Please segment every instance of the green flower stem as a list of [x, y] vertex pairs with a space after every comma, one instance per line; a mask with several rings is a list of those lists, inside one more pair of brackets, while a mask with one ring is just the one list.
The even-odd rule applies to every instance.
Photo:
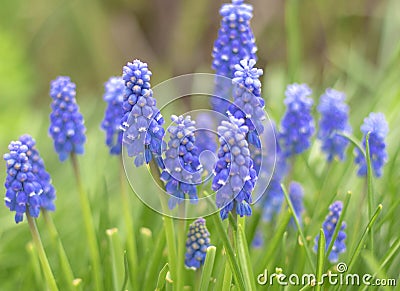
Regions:
[[178, 222], [178, 255], [177, 253], [178, 259], [177, 280], [176, 286], [177, 290], [181, 290], [183, 289], [184, 281], [184, 274], [183, 276], [184, 268], [184, 263], [186, 236], [186, 220], [184, 219], [185, 211], [185, 206], [186, 205], [183, 204], [179, 205], [180, 218]]
[[[177, 263], [177, 252], [175, 236], [175, 232], [173, 220], [171, 217], [164, 215], [163, 218], [165, 232], [166, 236], [168, 253], [168, 261], [169, 271], [170, 277], [173, 283], [177, 284], [177, 276], [176, 272], [178, 264]], [[160, 171], [157, 164], [155, 162], [153, 158], [149, 164], [150, 170], [154, 179], [161, 188], [163, 188], [163, 182], [159, 179], [160, 175]], [[160, 195], [161, 204], [162, 204], [163, 213], [168, 213], [169, 211], [167, 201], [164, 195]], [[172, 284], [167, 284], [168, 288]]]
[[57, 291], [58, 289], [56, 282], [54, 277], [49, 263], [44, 249], [41, 240], [40, 235], [37, 228], [34, 218], [31, 217], [28, 211], [27, 210], [26, 214], [29, 226], [33, 240], [33, 242], [38, 253], [39, 258], [44, 274], [46, 281], [48, 286], [51, 291]]
[[298, 72], [300, 67], [301, 51], [301, 38], [299, 18], [299, 0], [285, 0], [285, 21], [286, 27], [287, 45], [286, 43], [287, 50], [289, 78], [289, 83], [293, 82], [297, 80]]
[[123, 259], [123, 251], [122, 251], [117, 228], [114, 228], [106, 230], [106, 234], [108, 238], [111, 257], [112, 273], [112, 277], [113, 287], [114, 291], [118, 291], [121, 290], [120, 285], [123, 281], [123, 277], [124, 272], [123, 267], [124, 266]]
[[34, 245], [31, 240], [26, 246], [27, 251], [29, 255], [33, 271], [34, 276], [34, 280], [37, 285], [35, 286], [39, 286], [40, 283], [41, 285], [42, 279], [42, 273], [40, 268], [40, 264], [39, 259]]
[[[367, 174], [367, 186], [368, 208], [368, 217], [371, 217], [374, 205], [374, 200], [373, 177], [372, 167], [370, 153], [370, 149], [369, 142], [370, 132], [368, 132], [365, 139], [366, 139], [366, 152]], [[374, 250], [374, 233], [372, 225], [369, 233], [370, 237], [370, 246], [369, 246], [372, 253]]]
[[93, 265], [92, 270], [93, 277], [95, 281], [96, 290], [103, 290], [103, 287], [101, 271], [100, 256], [96, 235], [96, 231], [94, 225], [93, 218], [90, 207], [90, 203], [88, 197], [85, 192], [83, 186], [79, 167], [76, 155], [72, 152], [71, 157], [73, 171], [75, 176], [79, 194], [85, 228], [88, 241], [89, 245], [89, 249]]
[[318, 283], [321, 282], [325, 261], [325, 253], [324, 255], [326, 245], [326, 241], [324, 232], [322, 228], [320, 230], [320, 234], [318, 242], [317, 262], [317, 266], [316, 273], [317, 282], [315, 287], [315, 291], [320, 291], [322, 286]]
[[53, 243], [57, 250], [60, 261], [62, 272], [68, 285], [66, 287], [67, 289], [72, 290], [76, 290], [76, 288], [73, 284], [75, 278], [69, 262], [68, 258], [57, 230], [55, 226], [52, 218], [49, 212], [45, 210], [42, 210], [43, 217], [48, 230], [50, 233]]
[[120, 188], [122, 204], [122, 208], [126, 231], [127, 256], [128, 256], [130, 275], [130, 281], [133, 289], [135, 290], [139, 289], [138, 278], [138, 261], [136, 239], [136, 229], [132, 218], [131, 211], [131, 206], [127, 190], [126, 183], [126, 178], [122, 159], [121, 157], [120, 164]]
[[226, 260], [225, 263], [225, 269], [223, 279], [222, 291], [230, 291], [231, 289], [232, 276], [232, 272], [230, 266], [228, 262], [228, 260]]

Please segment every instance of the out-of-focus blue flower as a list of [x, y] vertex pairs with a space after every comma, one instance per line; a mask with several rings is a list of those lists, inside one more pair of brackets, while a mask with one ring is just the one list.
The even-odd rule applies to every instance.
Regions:
[[26, 154], [30, 163], [32, 167], [32, 172], [36, 177], [43, 191], [40, 195], [40, 207], [45, 209], [49, 211], [54, 211], [55, 209], [54, 201], [56, 197], [56, 193], [54, 188], [51, 182], [51, 178], [50, 174], [46, 171], [43, 159], [41, 158], [39, 153], [36, 147], [36, 142], [31, 136], [26, 134], [27, 135], [22, 135], [19, 139], [20, 142], [28, 147]]
[[206, 227], [206, 222], [204, 218], [199, 218], [190, 225], [186, 243], [185, 266], [192, 269], [197, 269], [201, 267], [204, 263], [206, 255], [207, 249], [210, 245], [210, 235]]
[[61, 161], [67, 160], [69, 153], [83, 154], [84, 150], [84, 144], [86, 140], [85, 133], [86, 129], [84, 125], [84, 120], [75, 99], [76, 93], [76, 85], [72, 83], [69, 77], [60, 76], [51, 82], [50, 95], [53, 100], [51, 104], [52, 112], [50, 115], [50, 122], [49, 135], [53, 138], [55, 149], [58, 154]]
[[244, 120], [238, 120], [231, 116], [229, 121], [222, 121], [218, 128], [218, 132], [220, 143], [220, 148], [218, 152], [218, 160], [214, 171], [215, 175], [212, 185], [212, 189], [216, 191], [216, 206], [221, 209], [220, 214], [222, 219], [226, 219], [230, 211], [236, 206], [236, 213], [241, 216], [250, 216], [252, 213], [250, 205], [252, 201], [251, 195], [257, 178], [256, 172], [253, 168], [253, 162], [251, 158], [248, 144], [246, 140], [246, 135], [249, 129], [244, 124]]
[[315, 127], [312, 115], [311, 114], [311, 109], [314, 101], [308, 97], [312, 92], [310, 88], [305, 84], [293, 84], [288, 86], [285, 93], [286, 97], [284, 101], [286, 107], [286, 111], [281, 123], [280, 139], [282, 140], [283, 151], [287, 157], [297, 154], [299, 154], [309, 148], [310, 144], [310, 139], [314, 132]]
[[107, 102], [107, 106], [104, 118], [102, 122], [101, 127], [106, 133], [106, 144], [110, 149], [110, 154], [117, 155], [121, 154], [122, 135], [121, 124], [121, 120], [124, 114], [124, 111], [122, 106], [123, 102], [123, 97], [125, 86], [124, 82], [121, 77], [111, 77], [105, 84], [105, 92], [102, 99]]
[[222, 17], [221, 24], [216, 41], [215, 40], [212, 56], [213, 58], [212, 67], [217, 75], [221, 75], [230, 79], [226, 80], [219, 78], [216, 79], [215, 90], [215, 95], [221, 98], [212, 98], [213, 109], [224, 114], [225, 114], [230, 103], [223, 99], [230, 99], [230, 91], [231, 85], [228, 80], [234, 78], [234, 66], [239, 63], [241, 59], [256, 59], [256, 53], [257, 49], [254, 36], [250, 26], [250, 21], [252, 17], [253, 6], [245, 4], [243, 0], [234, 0], [228, 4], [223, 4], [220, 10], [220, 14]]
[[144, 162], [149, 163], [154, 155], [159, 164], [163, 148], [163, 142], [164, 130], [162, 126], [164, 124], [164, 120], [156, 106], [156, 100], [153, 96], [153, 92], [150, 85], [151, 72], [148, 68], [147, 64], [135, 59], [133, 62], [128, 62], [123, 69], [123, 78], [125, 85], [123, 100], [123, 105], [124, 115], [121, 121], [122, 130], [125, 131], [123, 138], [123, 144], [126, 146], [128, 155], [135, 158], [134, 162], [136, 166], [141, 166]]
[[[366, 147], [366, 136], [368, 132], [370, 132], [369, 141], [370, 155], [373, 171], [376, 177], [380, 177], [382, 174], [382, 169], [384, 165], [387, 161], [388, 155], [386, 149], [386, 144], [385, 139], [389, 131], [388, 124], [383, 113], [377, 113], [371, 112], [368, 117], [364, 119], [364, 123], [361, 127], [361, 131], [363, 132], [363, 142], [364, 150]], [[362, 153], [356, 148], [356, 155], [355, 162], [359, 165], [358, 176], [365, 176], [367, 173], [367, 166], [366, 161]]]
[[5, 204], [11, 211], [15, 211], [15, 222], [18, 223], [23, 220], [23, 213], [28, 212], [31, 217], [38, 217], [40, 210], [40, 196], [43, 190], [38, 180], [37, 176], [33, 173], [32, 166], [29, 160], [27, 153], [29, 150], [28, 146], [18, 141], [13, 141], [8, 145], [9, 153], [5, 153], [3, 157], [6, 163], [7, 171], [7, 175], [5, 183], [6, 192], [5, 197]]
[[284, 195], [283, 190], [281, 186], [281, 180], [276, 177], [273, 176], [273, 177], [268, 186], [264, 197], [263, 204], [263, 212], [262, 216], [263, 220], [267, 222], [271, 221], [274, 215], [279, 213], [281, 209], [283, 201], [284, 201]]
[[[292, 181], [289, 185], [289, 196], [290, 200], [292, 203], [295, 213], [296, 216], [300, 224], [302, 224], [302, 219], [301, 215], [304, 209], [303, 200], [304, 192], [303, 188], [300, 183]], [[292, 223], [294, 223], [294, 221], [292, 218]]]
[[322, 141], [322, 150], [327, 154], [327, 158], [329, 162], [336, 156], [341, 160], [343, 160], [345, 156], [345, 150], [349, 143], [347, 139], [337, 134], [337, 132], [350, 133], [351, 131], [351, 127], [348, 121], [349, 107], [344, 101], [345, 99], [345, 94], [336, 90], [328, 88], [320, 99], [320, 103], [318, 106], [318, 110], [321, 114], [321, 118], [319, 124], [318, 138]]
[[[326, 217], [325, 221], [323, 224], [323, 229], [326, 241], [326, 251], [331, 241], [333, 234], [342, 211], [343, 205], [341, 201], [337, 201], [330, 205], [329, 209], [329, 213]], [[343, 222], [341, 226], [337, 237], [333, 245], [332, 251], [329, 256], [329, 260], [334, 263], [338, 261], [339, 254], [345, 252], [346, 248], [344, 241], [346, 237], [344, 230], [347, 225]], [[314, 251], [317, 251], [318, 247], [319, 234], [315, 240]]]
[[263, 72], [262, 70], [254, 67], [257, 62], [253, 59], [244, 59], [234, 67], [235, 71], [233, 81], [233, 96], [234, 102], [229, 107], [228, 112], [236, 118], [245, 120], [245, 124], [249, 129], [247, 136], [247, 141], [258, 148], [260, 148], [261, 144], [259, 136], [263, 133], [264, 129], [262, 122], [265, 120], [266, 116], [264, 110], [264, 101], [261, 96], [261, 83], [259, 79]]
[[259, 230], [257, 230], [253, 239], [252, 243], [252, 247], [256, 248], [260, 248], [264, 245], [264, 241], [263, 232]]
[[169, 206], [171, 209], [175, 207], [177, 203], [182, 203], [185, 198], [185, 194], [188, 195], [191, 202], [196, 203], [198, 198], [196, 186], [201, 182], [201, 172], [202, 168], [199, 159], [199, 155], [197, 147], [195, 145], [195, 122], [191, 120], [190, 116], [185, 117], [172, 115], [171, 118], [175, 125], [169, 127], [170, 139], [168, 143], [168, 147], [165, 154], [164, 167], [160, 177], [166, 184], [166, 191], [173, 196], [169, 200]]

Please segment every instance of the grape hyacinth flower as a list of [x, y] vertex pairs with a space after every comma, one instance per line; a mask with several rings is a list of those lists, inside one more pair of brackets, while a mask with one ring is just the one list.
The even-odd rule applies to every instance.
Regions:
[[153, 96], [153, 92], [150, 85], [150, 78], [152, 74], [147, 64], [135, 59], [133, 62], [128, 62], [123, 69], [123, 79], [125, 84], [125, 88], [123, 98], [123, 106], [124, 114], [121, 123], [121, 127], [124, 132], [123, 139], [123, 144], [126, 146], [128, 155], [135, 158], [134, 162], [137, 167], [143, 164], [144, 162], [149, 163], [152, 159], [153, 154], [160, 166], [160, 159], [164, 145], [162, 140], [164, 135], [164, 130], [162, 126], [164, 124], [164, 120], [156, 106], [156, 100]]
[[259, 135], [263, 134], [264, 128], [262, 123], [266, 117], [264, 110], [264, 101], [261, 95], [261, 83], [259, 78], [263, 73], [263, 71], [254, 67], [257, 62], [253, 59], [244, 59], [234, 66], [235, 71], [233, 81], [232, 79], [233, 87], [233, 96], [234, 102], [229, 107], [228, 114], [232, 115], [237, 119], [245, 119], [245, 124], [249, 129], [247, 136], [247, 141], [251, 144], [260, 149], [261, 145]]
[[122, 106], [123, 102], [123, 97], [125, 86], [124, 82], [121, 77], [111, 77], [105, 84], [105, 92], [103, 98], [107, 103], [107, 107], [104, 118], [101, 124], [101, 128], [106, 132], [106, 144], [110, 149], [110, 154], [117, 155], [121, 154], [122, 135], [122, 131], [120, 126], [124, 111]]
[[70, 153], [83, 154], [84, 150], [84, 144], [86, 140], [85, 133], [86, 129], [84, 125], [84, 120], [82, 115], [79, 111], [79, 107], [76, 102], [76, 85], [71, 81], [69, 77], [60, 76], [51, 82], [50, 96], [53, 100], [51, 105], [52, 111], [50, 115], [50, 122], [49, 135], [53, 138], [55, 149], [59, 156], [60, 161], [65, 161]]
[[[325, 221], [323, 224], [323, 229], [326, 241], [326, 251], [332, 239], [333, 234], [342, 211], [343, 205], [341, 201], [337, 201], [330, 205], [329, 209], [329, 213], [326, 217]], [[328, 258], [333, 264], [338, 261], [339, 254], [345, 252], [346, 248], [344, 241], [346, 237], [344, 230], [346, 226], [345, 222], [342, 222], [338, 235], [334, 243], [330, 254]], [[315, 239], [314, 251], [317, 251], [318, 247], [319, 234]]]
[[[304, 209], [303, 200], [304, 192], [303, 188], [300, 183], [293, 181], [292, 181], [289, 186], [289, 196], [290, 200], [292, 203], [295, 213], [296, 216], [301, 226], [302, 220], [301, 215]], [[294, 223], [293, 218], [291, 219], [292, 223]]]
[[50, 174], [46, 171], [43, 159], [41, 157], [36, 147], [36, 141], [29, 135], [25, 134], [20, 137], [19, 140], [22, 144], [27, 146], [28, 150], [26, 154], [30, 163], [32, 167], [32, 173], [36, 176], [37, 180], [41, 186], [43, 191], [40, 195], [40, 207], [48, 211], [54, 211], [55, 209], [54, 201], [56, 197], [56, 193], [54, 187], [51, 182], [51, 178]]
[[195, 269], [195, 270], [201, 267], [204, 263], [206, 255], [207, 249], [210, 245], [210, 235], [206, 227], [206, 222], [204, 218], [199, 218], [190, 225], [186, 243], [185, 266], [188, 268]]
[[203, 168], [203, 175], [208, 176], [212, 172], [214, 168], [215, 158], [214, 158], [217, 150], [216, 133], [213, 127], [213, 119], [211, 114], [206, 113], [202, 113], [197, 116], [196, 121], [197, 126], [195, 134], [195, 138], [196, 140], [195, 145], [197, 146], [199, 154], [200, 162]]
[[[364, 119], [364, 123], [361, 127], [361, 131], [363, 132], [363, 144], [364, 150], [366, 147], [366, 136], [370, 131], [369, 141], [369, 145], [371, 162], [374, 173], [376, 177], [380, 177], [382, 174], [382, 169], [388, 158], [385, 139], [389, 131], [388, 124], [383, 113], [377, 113], [371, 112], [368, 117]], [[366, 161], [363, 154], [356, 148], [356, 155], [355, 162], [359, 165], [358, 176], [366, 176], [367, 172], [367, 166]]]
[[166, 191], [172, 196], [168, 202], [170, 209], [183, 202], [185, 198], [185, 194], [188, 195], [191, 202], [196, 203], [198, 199], [196, 186], [201, 182], [201, 173], [202, 167], [199, 161], [199, 155], [197, 147], [195, 145], [195, 122], [191, 120], [190, 116], [185, 117], [172, 115], [171, 118], [175, 125], [169, 127], [170, 139], [168, 143], [168, 147], [165, 153], [164, 167], [160, 177], [160, 179], [166, 183]]
[[34, 173], [27, 153], [29, 150], [28, 146], [19, 141], [13, 141], [8, 145], [9, 153], [5, 153], [3, 157], [6, 163], [7, 171], [7, 175], [5, 183], [6, 192], [5, 197], [5, 204], [11, 211], [15, 211], [15, 222], [18, 223], [23, 220], [23, 214], [26, 213], [33, 217], [38, 217], [40, 210], [40, 196], [43, 191], [37, 177]]
[[284, 116], [281, 122], [280, 138], [283, 143], [282, 147], [286, 157], [301, 153], [310, 147], [310, 139], [314, 132], [314, 127], [315, 129], [313, 118], [311, 114], [311, 108], [313, 104], [313, 100], [308, 97], [312, 92], [310, 88], [305, 84], [292, 84], [287, 87], [285, 94], [286, 96], [284, 102], [287, 108]]
[[319, 124], [318, 138], [322, 141], [322, 149], [327, 155], [328, 162], [331, 162], [334, 157], [338, 157], [340, 160], [344, 160], [346, 147], [348, 146], [349, 142], [347, 139], [336, 133], [338, 132], [347, 133], [351, 133], [351, 127], [348, 120], [349, 110], [348, 105], [344, 103], [345, 97], [344, 93], [328, 88], [320, 99], [320, 103], [318, 106], [318, 110], [321, 114], [321, 118]]
[[213, 58], [212, 67], [217, 75], [225, 76], [229, 79], [216, 78], [215, 91], [215, 96], [211, 102], [214, 110], [225, 114], [230, 102], [223, 99], [230, 99], [230, 85], [229, 81], [234, 77], [234, 66], [239, 63], [241, 59], [256, 59], [256, 53], [257, 49], [254, 36], [250, 24], [253, 8], [250, 4], [245, 4], [243, 0], [232, 0], [232, 3], [227, 4], [223, 4], [220, 10], [220, 15], [222, 16], [221, 25], [219, 30], [217, 39], [215, 41], [212, 56]]
[[231, 116], [229, 121], [222, 121], [218, 128], [218, 132], [220, 143], [220, 148], [218, 152], [218, 160], [215, 167], [215, 176], [212, 183], [212, 188], [216, 193], [216, 204], [220, 211], [220, 215], [222, 219], [226, 219], [230, 211], [235, 207], [237, 215], [244, 216], [250, 216], [252, 212], [250, 205], [252, 201], [251, 194], [254, 188], [257, 177], [256, 172], [253, 168], [253, 162], [251, 158], [248, 143], [245, 139], [249, 129], [244, 124], [244, 120], [238, 120]]

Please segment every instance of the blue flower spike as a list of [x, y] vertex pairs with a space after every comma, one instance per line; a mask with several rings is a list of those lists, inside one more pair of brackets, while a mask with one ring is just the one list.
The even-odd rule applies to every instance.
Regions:
[[320, 103], [317, 108], [321, 116], [319, 123], [319, 129], [317, 137], [322, 141], [322, 151], [327, 154], [327, 159], [330, 163], [336, 156], [340, 160], [344, 160], [345, 156], [345, 151], [350, 141], [337, 133], [351, 133], [351, 127], [348, 120], [349, 110], [348, 105], [344, 102], [345, 98], [345, 93], [328, 88], [320, 99]]
[[[369, 116], [365, 118], [361, 130], [363, 134], [363, 144], [364, 150], [366, 147], [366, 137], [369, 131], [370, 132], [369, 141], [370, 155], [372, 166], [373, 171], [376, 177], [381, 177], [383, 170], [383, 166], [386, 164], [388, 157], [385, 140], [389, 130], [388, 124], [383, 113], [377, 113], [371, 112]], [[358, 176], [367, 176], [367, 166], [366, 161], [363, 154], [356, 148], [356, 154], [355, 163], [359, 165]]]
[[310, 141], [315, 129], [314, 121], [311, 113], [311, 109], [314, 101], [308, 97], [312, 92], [310, 88], [305, 84], [293, 84], [288, 86], [285, 93], [286, 97], [284, 101], [286, 107], [286, 111], [281, 123], [280, 139], [282, 142], [282, 146], [285, 156], [288, 157], [302, 153], [310, 147]]
[[231, 116], [230, 121], [224, 120], [218, 128], [218, 132], [220, 143], [220, 147], [218, 153], [218, 159], [214, 171], [215, 176], [212, 183], [212, 188], [216, 193], [216, 204], [220, 211], [220, 215], [222, 219], [226, 219], [235, 206], [236, 213], [240, 216], [250, 216], [252, 212], [250, 205], [252, 201], [251, 194], [254, 188], [257, 177], [256, 172], [253, 168], [253, 161], [250, 156], [249, 146], [245, 136], [248, 132], [248, 127], [244, 125], [244, 119], [239, 120]]
[[124, 111], [122, 106], [123, 102], [123, 96], [125, 88], [125, 84], [121, 77], [112, 77], [104, 84], [105, 92], [103, 96], [104, 101], [108, 104], [105, 113], [104, 118], [101, 124], [101, 128], [105, 131], [106, 135], [106, 144], [110, 149], [110, 154], [114, 155], [118, 155], [121, 153], [122, 137], [122, 131], [120, 126]]
[[[295, 213], [296, 216], [301, 226], [302, 222], [302, 218], [301, 216], [304, 209], [303, 200], [304, 194], [304, 190], [301, 184], [297, 182], [293, 181], [289, 183], [289, 197], [292, 203]], [[292, 223], [294, 223], [293, 219], [292, 218]]]
[[229, 105], [228, 114], [232, 115], [237, 119], [245, 119], [245, 124], [249, 129], [247, 136], [247, 141], [251, 144], [258, 148], [261, 148], [261, 144], [259, 136], [263, 133], [264, 129], [262, 122], [267, 118], [264, 109], [264, 101], [261, 95], [261, 83], [259, 79], [263, 72], [262, 70], [255, 67], [256, 61], [253, 59], [244, 59], [234, 67], [235, 71], [233, 81], [232, 79], [233, 87], [233, 104]]
[[206, 227], [206, 222], [204, 218], [199, 218], [190, 225], [186, 243], [185, 266], [188, 268], [196, 270], [200, 268], [204, 263], [206, 256], [207, 249], [210, 245], [210, 235]]
[[39, 217], [41, 196], [43, 191], [42, 187], [38, 180], [37, 175], [33, 172], [33, 168], [28, 156], [29, 147], [20, 141], [13, 141], [8, 145], [9, 153], [5, 153], [3, 157], [6, 163], [7, 173], [5, 184], [6, 191], [5, 196], [5, 204], [11, 211], [15, 211], [15, 222], [18, 223], [23, 221], [23, 214], [26, 213], [33, 217]]
[[50, 122], [49, 135], [53, 138], [55, 149], [59, 156], [60, 161], [65, 161], [71, 153], [80, 154], [84, 154], [84, 144], [86, 140], [85, 131], [84, 120], [82, 115], [79, 111], [79, 107], [75, 100], [76, 92], [76, 85], [71, 81], [69, 77], [60, 76], [51, 82], [50, 95], [53, 100], [51, 104], [52, 112], [50, 115]]
[[[325, 236], [326, 242], [326, 251], [331, 241], [333, 234], [340, 216], [342, 212], [343, 204], [341, 201], [337, 201], [329, 206], [329, 212], [323, 224], [323, 231]], [[328, 257], [329, 261], [333, 263], [337, 262], [340, 254], [346, 251], [346, 247], [345, 243], [346, 235], [344, 231], [346, 226], [345, 222], [342, 222], [338, 235], [333, 245], [331, 252]], [[317, 251], [318, 247], [319, 234], [315, 239], [314, 251]]]
[[245, 4], [243, 0], [234, 0], [228, 4], [223, 4], [220, 10], [220, 14], [222, 17], [220, 28], [218, 32], [218, 36], [215, 41], [212, 55], [213, 59], [212, 66], [216, 74], [229, 78], [226, 81], [220, 77], [216, 79], [215, 95], [220, 98], [212, 98], [213, 109], [225, 114], [230, 102], [223, 99], [230, 99], [230, 85], [228, 81], [234, 77], [235, 67], [242, 59], [256, 59], [256, 53], [257, 49], [254, 36], [250, 25], [250, 21], [253, 15], [253, 8], [250, 4]]
[[160, 166], [160, 159], [164, 146], [163, 142], [164, 130], [162, 126], [165, 122], [156, 105], [156, 100], [153, 96], [153, 92], [150, 83], [150, 78], [152, 74], [147, 64], [135, 59], [133, 62], [129, 62], [124, 67], [122, 76], [125, 86], [123, 98], [123, 106], [124, 114], [121, 121], [121, 127], [124, 132], [123, 137], [123, 144], [127, 150], [128, 156], [135, 157], [134, 163], [137, 167], [141, 166], [144, 162], [149, 163], [154, 156]]
[[196, 146], [195, 133], [195, 121], [192, 121], [190, 116], [185, 117], [172, 115], [171, 118], [174, 124], [167, 129], [170, 134], [170, 138], [167, 149], [165, 153], [164, 166], [160, 179], [166, 183], [166, 190], [172, 197], [168, 200], [169, 208], [172, 209], [178, 204], [182, 203], [187, 195], [191, 203], [197, 203], [198, 198], [196, 186], [201, 182], [202, 167], [199, 161], [199, 152]]
[[32, 172], [36, 177], [41, 186], [43, 191], [40, 195], [40, 207], [48, 211], [54, 211], [55, 209], [54, 201], [56, 197], [56, 192], [54, 187], [52, 183], [50, 174], [46, 171], [43, 159], [41, 157], [36, 147], [36, 141], [29, 135], [25, 134], [20, 137], [19, 140], [22, 144], [27, 146], [28, 150], [26, 154], [32, 167]]

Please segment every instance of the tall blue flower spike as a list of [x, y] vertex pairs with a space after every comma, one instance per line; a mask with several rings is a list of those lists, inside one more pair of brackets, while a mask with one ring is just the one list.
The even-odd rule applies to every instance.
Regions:
[[257, 62], [253, 59], [245, 59], [235, 66], [234, 77], [232, 81], [233, 85], [233, 104], [230, 105], [228, 109], [228, 114], [232, 115], [237, 119], [245, 119], [245, 124], [249, 129], [247, 136], [247, 141], [251, 144], [258, 148], [261, 148], [261, 144], [259, 136], [263, 133], [264, 129], [262, 122], [266, 119], [264, 108], [265, 103], [261, 95], [261, 83], [259, 78], [263, 73], [263, 71], [254, 67]]
[[170, 137], [165, 155], [164, 168], [161, 174], [160, 179], [166, 183], [166, 190], [172, 197], [170, 198], [168, 203], [170, 208], [172, 209], [178, 204], [182, 203], [185, 198], [185, 194], [188, 195], [191, 202], [196, 204], [198, 199], [196, 186], [201, 182], [201, 175], [202, 167], [199, 161], [199, 154], [198, 149], [195, 145], [195, 122], [191, 120], [190, 116], [185, 117], [172, 115], [171, 118], [175, 125], [169, 127], [168, 130]]
[[104, 101], [107, 102], [107, 106], [104, 118], [101, 124], [101, 128], [106, 132], [106, 144], [110, 149], [110, 154], [114, 155], [118, 155], [121, 153], [122, 137], [122, 131], [120, 126], [122, 118], [124, 114], [123, 106], [123, 97], [125, 86], [124, 82], [122, 77], [111, 77], [105, 84], [105, 92], [103, 96]]
[[340, 132], [345, 133], [351, 133], [351, 127], [348, 120], [349, 110], [348, 105], [344, 102], [345, 98], [345, 94], [336, 90], [328, 88], [320, 99], [320, 103], [317, 108], [321, 116], [319, 123], [319, 129], [317, 137], [322, 141], [322, 149], [327, 155], [328, 162], [331, 162], [333, 158], [337, 157], [341, 160], [344, 160], [345, 156], [345, 151], [349, 143], [347, 139], [336, 133]]
[[86, 129], [84, 125], [84, 120], [75, 99], [76, 93], [76, 85], [72, 83], [69, 77], [60, 76], [51, 82], [50, 95], [53, 100], [51, 104], [52, 112], [50, 115], [50, 122], [49, 135], [53, 138], [55, 149], [58, 154], [61, 161], [67, 160], [69, 153], [84, 154], [84, 144], [86, 140], [85, 133]]
[[220, 143], [220, 148], [218, 152], [218, 160], [215, 167], [215, 176], [212, 183], [212, 188], [216, 193], [216, 206], [221, 209], [220, 214], [222, 219], [226, 219], [230, 211], [235, 207], [237, 215], [244, 216], [250, 216], [252, 212], [250, 205], [252, 201], [251, 194], [254, 188], [257, 177], [256, 172], [253, 168], [253, 162], [251, 158], [248, 143], [245, 139], [249, 129], [244, 124], [244, 120], [239, 120], [231, 116], [229, 121], [224, 120], [218, 128], [218, 132]]
[[121, 127], [124, 132], [123, 139], [123, 143], [127, 150], [128, 156], [135, 157], [134, 163], [137, 167], [142, 165], [144, 162], [149, 163], [154, 155], [160, 167], [161, 156], [164, 146], [163, 142], [164, 130], [163, 128], [164, 120], [156, 105], [156, 100], [153, 96], [153, 92], [150, 85], [150, 78], [152, 74], [147, 65], [139, 60], [135, 60], [127, 63], [123, 70], [123, 78], [125, 85], [123, 100], [123, 106], [124, 114], [121, 123]]
[[[373, 171], [376, 177], [380, 177], [382, 174], [382, 170], [387, 161], [388, 157], [385, 140], [387, 135], [389, 131], [388, 124], [383, 113], [377, 113], [371, 112], [368, 117], [364, 119], [364, 124], [360, 127], [363, 134], [363, 144], [364, 150], [366, 147], [366, 136], [368, 132], [370, 132], [369, 141], [370, 155]], [[366, 161], [362, 153], [357, 149], [355, 149], [356, 155], [355, 162], [359, 165], [358, 176], [365, 176], [367, 173], [367, 166]]]
[[41, 186], [43, 191], [40, 195], [40, 207], [49, 211], [54, 211], [55, 209], [54, 201], [56, 197], [56, 193], [51, 181], [51, 175], [46, 171], [43, 159], [41, 157], [36, 147], [36, 142], [31, 136], [26, 134], [27, 135], [22, 135], [19, 139], [20, 142], [28, 147], [26, 154], [30, 163], [32, 167], [32, 172], [36, 177]]
[[[289, 196], [290, 200], [292, 203], [295, 213], [296, 216], [301, 226], [302, 222], [302, 218], [301, 215], [304, 210], [303, 200], [304, 192], [303, 188], [300, 183], [293, 181], [289, 184]], [[292, 218], [292, 220], [292, 225], [294, 222]]]
[[[326, 217], [325, 221], [323, 224], [323, 229], [326, 241], [326, 251], [331, 241], [333, 234], [340, 216], [342, 212], [343, 205], [341, 201], [337, 201], [330, 205], [329, 209], [329, 213]], [[344, 221], [341, 226], [337, 237], [334, 243], [330, 254], [328, 258], [333, 264], [338, 261], [339, 254], [345, 252], [346, 249], [345, 242], [346, 235], [344, 231], [346, 225]], [[314, 250], [316, 252], [318, 248], [319, 234], [315, 239], [315, 243]]]
[[210, 245], [210, 234], [206, 227], [206, 222], [204, 218], [199, 218], [190, 225], [186, 243], [185, 266], [188, 268], [195, 269], [195, 270], [201, 267], [204, 263], [206, 256], [207, 249]]
[[230, 91], [231, 85], [229, 82], [234, 76], [234, 66], [239, 63], [241, 59], [256, 59], [256, 53], [257, 49], [254, 36], [250, 24], [253, 8], [250, 4], [245, 4], [243, 0], [234, 0], [228, 4], [223, 4], [220, 10], [220, 14], [222, 17], [221, 24], [216, 41], [215, 40], [212, 56], [213, 58], [212, 67], [217, 75], [221, 75], [228, 78], [227, 80], [220, 78], [216, 78], [215, 91], [215, 95], [221, 98], [214, 97], [211, 102], [214, 110], [225, 114], [230, 102], [223, 99], [230, 99]]
[[286, 97], [284, 101], [286, 107], [286, 111], [281, 123], [280, 139], [283, 143], [282, 145], [283, 151], [286, 157], [302, 153], [304, 151], [309, 148], [311, 136], [313, 135], [315, 128], [314, 121], [311, 113], [311, 109], [314, 101], [308, 97], [312, 92], [310, 88], [305, 84], [293, 84], [288, 86], [285, 93]]
[[18, 223], [23, 220], [23, 214], [27, 212], [31, 217], [38, 217], [40, 210], [40, 196], [43, 191], [37, 177], [34, 173], [27, 153], [29, 150], [28, 146], [18, 141], [13, 141], [8, 145], [9, 153], [5, 153], [3, 157], [6, 163], [7, 171], [7, 175], [5, 183], [6, 192], [5, 195], [5, 204], [11, 211], [15, 211], [15, 222]]

